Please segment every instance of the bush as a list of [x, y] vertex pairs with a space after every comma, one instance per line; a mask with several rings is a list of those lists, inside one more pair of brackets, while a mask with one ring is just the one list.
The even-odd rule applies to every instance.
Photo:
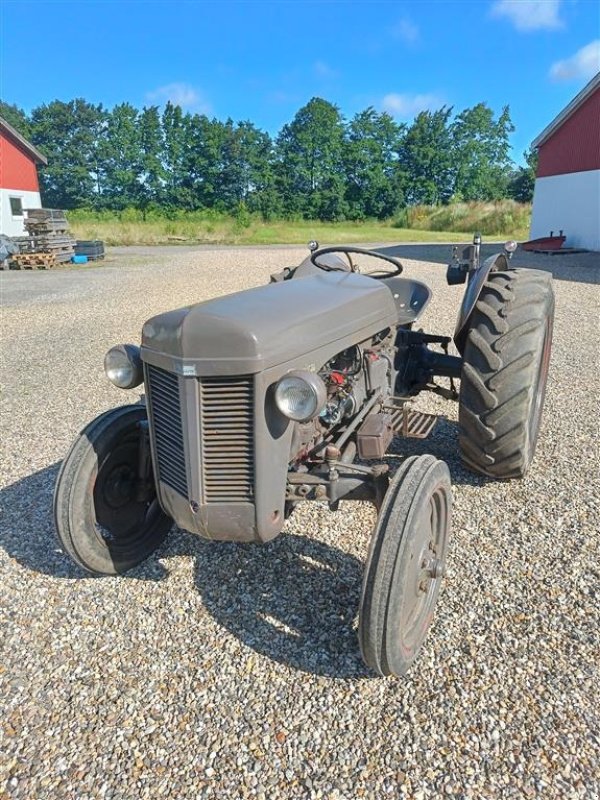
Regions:
[[243, 201], [238, 204], [234, 216], [236, 228], [241, 229], [249, 228], [252, 222], [252, 218], [247, 208], [246, 204]]
[[523, 204], [510, 200], [497, 201], [492, 203], [476, 202], [467, 203], [454, 199], [450, 204], [438, 206], [413, 206], [402, 209], [394, 218], [393, 227], [424, 230], [471, 233], [477, 231], [485, 235], [508, 235], [525, 232], [529, 228], [531, 209], [531, 204]]

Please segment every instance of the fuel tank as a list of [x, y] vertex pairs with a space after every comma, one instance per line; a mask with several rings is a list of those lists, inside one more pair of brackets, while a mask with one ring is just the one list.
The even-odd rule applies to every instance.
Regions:
[[393, 294], [382, 282], [351, 272], [320, 272], [300, 279], [274, 283], [192, 305], [153, 317], [144, 324], [142, 335], [142, 350], [144, 359], [160, 354], [163, 366], [185, 376], [197, 376], [255, 374], [308, 355], [326, 346], [341, 349], [365, 339], [386, 328], [397, 324], [398, 314]]

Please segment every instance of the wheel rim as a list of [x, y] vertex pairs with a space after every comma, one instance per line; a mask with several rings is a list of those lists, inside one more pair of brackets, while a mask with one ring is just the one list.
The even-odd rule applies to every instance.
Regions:
[[431, 621], [439, 587], [444, 574], [449, 512], [446, 493], [442, 487], [438, 487], [430, 496], [429, 503], [424, 506], [419, 516], [412, 545], [403, 557], [406, 562], [402, 590], [404, 594], [400, 616], [400, 639], [406, 651], [414, 651], [420, 644], [426, 633]]
[[160, 520], [162, 513], [153, 488], [146, 492], [143, 498], [137, 498], [138, 479], [139, 431], [137, 424], [123, 434], [114, 447], [109, 450], [99, 464], [97, 472], [91, 477], [90, 493], [93, 497], [95, 517], [95, 532], [100, 541], [112, 551], [126, 551], [136, 547], [148, 536], [152, 534], [156, 523]]

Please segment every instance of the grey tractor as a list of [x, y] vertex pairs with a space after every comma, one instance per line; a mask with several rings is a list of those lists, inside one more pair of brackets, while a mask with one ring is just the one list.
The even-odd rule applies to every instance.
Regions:
[[415, 395], [427, 390], [459, 403], [459, 444], [464, 463], [475, 472], [498, 479], [522, 478], [532, 462], [539, 432], [550, 354], [554, 305], [550, 276], [542, 271], [511, 268], [512, 243], [481, 264], [479, 235], [472, 244], [456, 249], [447, 273], [449, 284], [467, 283], [453, 336], [457, 354], [449, 354], [450, 337], [426, 333], [414, 327], [432, 295], [425, 283], [403, 276], [402, 263], [392, 256], [356, 247], [320, 247], [314, 242], [305, 261], [272, 276], [270, 284], [160, 314], [144, 323], [140, 345], [120, 344], [106, 353], [104, 370], [113, 384], [128, 391], [144, 384], [143, 401], [118, 407], [99, 416], [79, 434], [61, 467], [54, 498], [55, 523], [61, 546], [76, 563], [92, 573], [111, 575], [127, 572], [154, 552], [175, 524], [206, 539], [267, 543], [283, 531], [286, 520], [300, 503], [318, 501], [336, 510], [340, 501], [368, 501], [378, 510], [366, 560], [359, 612], [359, 644], [365, 663], [380, 675], [402, 675], [408, 670], [428, 633], [445, 568], [452, 504], [450, 472], [445, 462], [428, 455], [406, 457], [392, 476], [385, 456], [394, 439], [397, 453], [404, 437], [427, 438], [437, 419], [413, 407]]

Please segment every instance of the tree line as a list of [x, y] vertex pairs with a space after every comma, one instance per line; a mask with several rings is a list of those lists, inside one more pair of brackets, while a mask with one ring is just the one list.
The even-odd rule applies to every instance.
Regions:
[[16, 106], [0, 102], [0, 114], [48, 157], [48, 167], [39, 167], [43, 205], [65, 209], [86, 208], [117, 211], [132, 207], [145, 212], [151, 208], [169, 211], [209, 209], [233, 213], [260, 213], [264, 219], [287, 217], [326, 220], [389, 218], [409, 204], [444, 204], [453, 200], [486, 201], [510, 197], [523, 202], [531, 199], [535, 170], [535, 155], [529, 151], [526, 167], [516, 168], [510, 157], [510, 135], [514, 130], [508, 106], [498, 115], [484, 102], [455, 114], [452, 107], [420, 112], [410, 125], [395, 121], [390, 115], [370, 107], [345, 120], [338, 107], [320, 98], [312, 98], [275, 137], [248, 121], [221, 120], [187, 112], [170, 103], [138, 109], [126, 102], [109, 109], [79, 99], [46, 103], [27, 113]]

